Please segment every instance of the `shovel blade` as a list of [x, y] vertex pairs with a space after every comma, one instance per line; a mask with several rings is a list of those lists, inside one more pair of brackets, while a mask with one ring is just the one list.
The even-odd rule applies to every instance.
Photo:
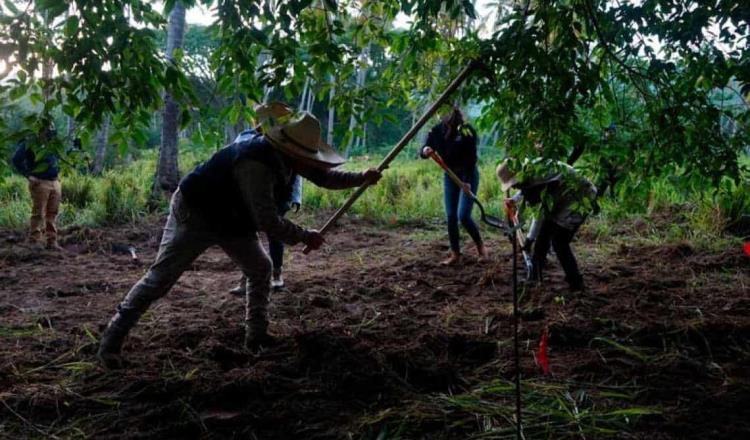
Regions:
[[507, 230], [507, 228], [504, 222], [498, 218], [490, 215], [485, 215], [483, 216], [482, 217], [482, 221], [488, 225], [495, 228], [505, 231]]

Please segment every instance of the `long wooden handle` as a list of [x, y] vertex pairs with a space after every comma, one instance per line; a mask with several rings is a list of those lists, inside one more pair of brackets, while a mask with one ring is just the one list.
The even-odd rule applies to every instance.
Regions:
[[[400, 140], [396, 145], [382, 161], [377, 167], [378, 171], [383, 172], [396, 157], [418, 132], [427, 121], [436, 113], [439, 108], [464, 81], [475, 67], [475, 61], [472, 61], [464, 68], [432, 105]], [[370, 183], [365, 183], [359, 187], [349, 198], [327, 221], [320, 230], [320, 234], [325, 234], [336, 222], [354, 203], [365, 191]], [[309, 253], [311, 249], [307, 247], [302, 251], [306, 254]]]
[[455, 172], [449, 168], [440, 155], [434, 150], [430, 155], [433, 160], [440, 166], [454, 183], [459, 186], [462, 191], [471, 197], [476, 200], [476, 195], [472, 191], [465, 189], [465, 184]]

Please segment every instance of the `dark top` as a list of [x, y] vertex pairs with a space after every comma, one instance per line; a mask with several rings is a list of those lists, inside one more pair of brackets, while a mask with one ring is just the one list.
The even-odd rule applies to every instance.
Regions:
[[[53, 181], [57, 179], [59, 175], [59, 159], [57, 154], [43, 150], [36, 153], [31, 149], [26, 147], [25, 142], [20, 142], [12, 160], [14, 167], [23, 175], [27, 178], [31, 176], [39, 179]], [[41, 155], [37, 161], [37, 154]]]
[[451, 170], [452, 170], [462, 178], [466, 178], [469, 173], [473, 171], [477, 163], [477, 135], [475, 130], [470, 124], [466, 123], [460, 126], [450, 138], [446, 138], [447, 126], [441, 122], [433, 127], [430, 131], [424, 145], [420, 151], [421, 158], [426, 158], [423, 152], [424, 148], [428, 146], [437, 152], [443, 159]]
[[241, 191], [234, 178], [233, 169], [236, 163], [243, 158], [261, 162], [272, 169], [279, 180], [274, 185], [274, 199], [279, 200], [288, 200], [291, 193], [291, 185], [284, 181], [279, 171], [282, 167], [281, 160], [272, 147], [261, 135], [256, 135], [246, 140], [230, 144], [217, 152], [206, 162], [196, 167], [193, 171], [183, 178], [178, 186], [189, 206], [199, 212], [210, 226], [229, 235], [257, 232], [257, 227], [249, 210], [244, 203]]
[[[235, 142], [217, 152], [206, 162], [197, 167], [181, 181], [179, 187], [188, 206], [202, 218], [215, 233], [231, 237], [250, 235], [258, 231], [263, 231], [288, 244], [294, 244], [304, 239], [305, 231], [287, 220], [278, 216], [278, 201], [288, 201], [296, 175], [284, 158], [262, 135], [255, 135]], [[300, 175], [319, 186], [331, 189], [351, 188], [365, 183], [362, 173], [352, 173], [327, 169], [318, 169], [302, 167], [299, 171]]]

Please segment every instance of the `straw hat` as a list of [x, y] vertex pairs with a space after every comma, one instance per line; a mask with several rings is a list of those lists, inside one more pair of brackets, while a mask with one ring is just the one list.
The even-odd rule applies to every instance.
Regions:
[[321, 129], [319, 121], [311, 114], [307, 112], [303, 112], [286, 123], [271, 127], [265, 135], [266, 139], [276, 148], [286, 154], [295, 158], [313, 163], [318, 166], [330, 168], [343, 164], [345, 160], [330, 146], [321, 139]]
[[497, 167], [496, 172], [501, 184], [502, 191], [508, 191], [512, 187], [518, 183], [516, 176], [516, 173], [514, 173], [510, 170], [509, 161], [510, 160], [506, 159]]

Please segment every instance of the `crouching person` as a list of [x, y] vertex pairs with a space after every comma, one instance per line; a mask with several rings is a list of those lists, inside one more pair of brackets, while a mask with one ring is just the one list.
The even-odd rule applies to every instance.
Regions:
[[523, 201], [532, 206], [539, 206], [540, 215], [533, 223], [524, 246], [525, 250], [533, 248], [531, 279], [540, 282], [547, 256], [551, 244], [560, 262], [571, 290], [576, 291], [583, 290], [584, 284], [575, 257], [571, 249], [570, 244], [576, 232], [594, 208], [596, 201], [596, 188], [589, 180], [582, 176], [572, 167], [562, 162], [544, 159], [520, 162], [509, 158], [498, 166], [497, 173], [503, 192], [513, 187], [520, 192], [506, 202], [514, 206]]
[[152, 303], [165, 295], [194, 260], [211, 245], [219, 245], [239, 267], [247, 278], [245, 329], [245, 346], [252, 348], [271, 345], [274, 339], [267, 333], [268, 323], [267, 308], [269, 297], [272, 263], [259, 241], [257, 233], [261, 231], [290, 245], [301, 243], [317, 250], [325, 241], [318, 231], [304, 229], [278, 215], [276, 200], [298, 174], [317, 185], [331, 189], [344, 189], [377, 182], [381, 176], [377, 170], [372, 169], [362, 173], [351, 173], [331, 170], [345, 161], [321, 140], [319, 121], [309, 113], [303, 113], [284, 124], [275, 126], [266, 133], [228, 146], [219, 151], [183, 179], [173, 197], [159, 250], [155, 262], [124, 298], [103, 334], [97, 356], [107, 367], [122, 367], [121, 347], [128, 333]]

